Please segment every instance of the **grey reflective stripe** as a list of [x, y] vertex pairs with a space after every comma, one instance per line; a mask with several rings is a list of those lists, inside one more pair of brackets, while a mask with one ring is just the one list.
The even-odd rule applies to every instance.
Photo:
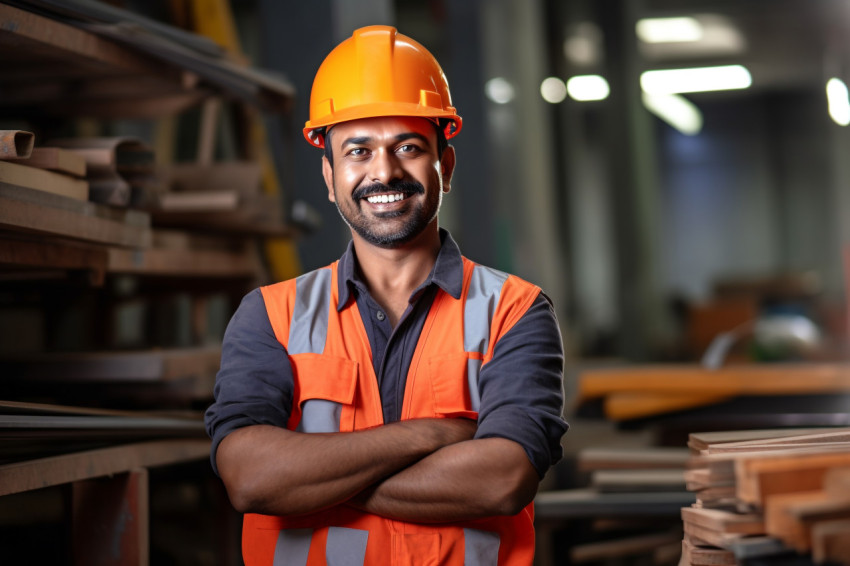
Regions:
[[468, 388], [472, 410], [476, 412], [480, 410], [480, 395], [478, 385], [478, 377], [483, 360], [469, 358], [471, 359], [467, 359], [467, 374]]
[[486, 353], [489, 343], [489, 331], [499, 300], [501, 289], [508, 276], [507, 274], [487, 267], [476, 265], [471, 276], [464, 312], [464, 351]]
[[500, 537], [498, 533], [464, 528], [464, 535], [465, 546], [464, 557], [464, 566], [496, 566], [498, 563], [498, 555], [500, 543]]
[[290, 328], [287, 350], [290, 355], [306, 353], [322, 353], [326, 342], [331, 294], [331, 280], [332, 272], [330, 268], [322, 268], [300, 276], [296, 280], [296, 296]]
[[[501, 289], [508, 277], [506, 273], [483, 266], [476, 265], [471, 276], [466, 302], [464, 308], [464, 352], [477, 352], [483, 355], [487, 352], [489, 345], [489, 336], [491, 324], [499, 301]], [[478, 411], [480, 403], [478, 388], [478, 376], [482, 361], [470, 359], [468, 365], [468, 384], [473, 410]]]
[[273, 562], [273, 566], [306, 566], [313, 530], [311, 529], [285, 529], [280, 531], [275, 548]]
[[296, 430], [299, 432], [312, 433], [340, 432], [340, 420], [342, 405], [337, 402], [320, 399], [310, 399], [302, 403], [302, 415]]
[[368, 539], [368, 531], [341, 527], [329, 527], [326, 548], [326, 561], [328, 566], [364, 566], [365, 556]]

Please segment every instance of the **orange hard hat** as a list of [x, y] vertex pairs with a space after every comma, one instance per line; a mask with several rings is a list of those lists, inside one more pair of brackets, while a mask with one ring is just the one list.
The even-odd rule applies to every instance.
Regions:
[[320, 66], [313, 83], [310, 101], [310, 117], [303, 130], [306, 139], [315, 147], [324, 147], [324, 135], [327, 128], [341, 122], [379, 116], [410, 116], [431, 119], [443, 127], [447, 140], [460, 132], [462, 122], [451, 102], [447, 79], [435, 58], [420, 44], [389, 26], [368, 26], [357, 30], [330, 53]]

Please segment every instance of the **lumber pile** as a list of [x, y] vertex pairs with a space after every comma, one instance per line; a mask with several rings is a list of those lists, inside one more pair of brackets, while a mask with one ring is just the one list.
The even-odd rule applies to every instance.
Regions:
[[689, 445], [691, 455], [685, 475], [688, 489], [695, 493], [697, 502], [681, 511], [685, 536], [682, 548], [683, 565], [737, 564], [748, 559], [771, 559], [776, 556], [795, 555], [806, 556], [816, 563], [850, 563], [850, 428], [739, 431], [690, 434]]

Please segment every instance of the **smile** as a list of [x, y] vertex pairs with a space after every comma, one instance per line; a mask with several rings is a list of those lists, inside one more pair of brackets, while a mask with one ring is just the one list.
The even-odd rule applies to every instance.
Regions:
[[405, 195], [402, 193], [395, 193], [391, 194], [374, 195], [367, 197], [366, 199], [370, 204], [389, 203], [399, 201], [404, 199]]

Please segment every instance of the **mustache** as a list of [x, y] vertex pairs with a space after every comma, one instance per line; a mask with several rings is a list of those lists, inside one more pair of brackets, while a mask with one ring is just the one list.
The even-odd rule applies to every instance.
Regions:
[[421, 183], [413, 181], [394, 180], [387, 184], [380, 183], [376, 183], [356, 188], [351, 195], [356, 200], [362, 199], [372, 195], [393, 192], [399, 192], [405, 194], [406, 196], [414, 194], [424, 194], [424, 187]]

